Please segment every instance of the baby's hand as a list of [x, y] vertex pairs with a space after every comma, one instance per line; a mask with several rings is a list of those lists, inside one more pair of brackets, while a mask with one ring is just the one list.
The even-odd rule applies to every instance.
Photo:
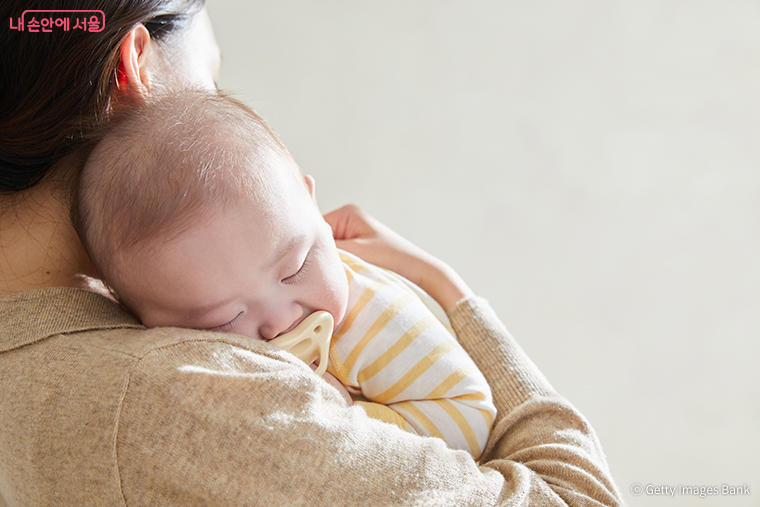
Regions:
[[418, 247], [354, 205], [347, 205], [324, 215], [325, 221], [331, 226], [336, 245], [340, 248], [354, 254], [368, 262], [393, 271], [410, 280], [430, 295], [447, 311], [463, 298], [472, 295], [472, 291], [455, 271], [446, 264]]
[[339, 392], [344, 398], [349, 405], [353, 405], [353, 401], [349, 393], [343, 384], [329, 372], [325, 372], [322, 377], [326, 382], [336, 388]]
[[[329, 372], [325, 372], [322, 377], [326, 382], [337, 389], [341, 395], [342, 395], [349, 405], [353, 405], [353, 401], [349, 393], [343, 384]], [[316, 367], [315, 363], [310, 365], [313, 371]]]
[[427, 257], [426, 253], [356, 206], [352, 205], [347, 205], [324, 215], [324, 218], [332, 228], [334, 238], [338, 247], [348, 251], [371, 263], [401, 274], [404, 265], [414, 258]]

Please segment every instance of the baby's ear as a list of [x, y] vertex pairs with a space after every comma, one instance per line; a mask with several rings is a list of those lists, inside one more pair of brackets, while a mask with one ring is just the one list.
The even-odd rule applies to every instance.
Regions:
[[315, 192], [315, 181], [313, 177], [305, 174], [303, 177], [310, 195], [315, 204], [317, 204], [317, 202]]

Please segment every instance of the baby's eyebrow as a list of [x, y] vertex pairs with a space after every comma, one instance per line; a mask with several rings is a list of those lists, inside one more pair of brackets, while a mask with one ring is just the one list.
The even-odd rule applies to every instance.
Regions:
[[276, 252], [274, 257], [269, 267], [274, 267], [280, 260], [288, 255], [293, 250], [298, 246], [306, 241], [308, 235], [304, 234], [293, 237], [289, 240], [281, 245]]

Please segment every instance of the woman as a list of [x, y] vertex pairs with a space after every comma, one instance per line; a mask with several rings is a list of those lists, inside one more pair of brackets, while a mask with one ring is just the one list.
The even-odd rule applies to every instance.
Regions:
[[[449, 450], [439, 439], [417, 437], [367, 417], [360, 409], [348, 407], [335, 390], [300, 362], [264, 343], [228, 334], [169, 328], [147, 330], [104, 295], [69, 218], [77, 143], [121, 100], [139, 100], [160, 89], [182, 85], [213, 86], [220, 58], [202, 2], [114, 1], [104, 2], [58, 2], [64, 8], [105, 10], [105, 30], [93, 33], [60, 33], [46, 42], [27, 34], [2, 32], [3, 80], [0, 168], [3, 196], [0, 236], [0, 505], [549, 505], [622, 504], [596, 437], [581, 415], [552, 389], [489, 309], [452, 270], [351, 206], [326, 215], [341, 247], [410, 278], [439, 301], [448, 314], [462, 344], [490, 381], [499, 413], [480, 468], [467, 453]], [[3, 20], [34, 8], [30, 2], [9, 2], [1, 10]]]

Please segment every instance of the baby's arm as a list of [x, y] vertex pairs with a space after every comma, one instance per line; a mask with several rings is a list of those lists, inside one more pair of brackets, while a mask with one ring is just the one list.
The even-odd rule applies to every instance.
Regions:
[[350, 301], [347, 316], [334, 336], [330, 354], [330, 371], [345, 385], [359, 389], [368, 402], [360, 402], [369, 415], [422, 435], [440, 436], [452, 448], [469, 450], [477, 459], [485, 446], [495, 414], [490, 391], [484, 377], [458, 343], [454, 335], [422, 302], [408, 287], [383, 271], [352, 256], [343, 256], [350, 279]]
[[350, 406], [353, 402], [352, 397], [344, 385], [331, 374], [329, 372], [325, 372], [322, 376], [323, 380], [324, 380], [338, 391], [344, 399]]

